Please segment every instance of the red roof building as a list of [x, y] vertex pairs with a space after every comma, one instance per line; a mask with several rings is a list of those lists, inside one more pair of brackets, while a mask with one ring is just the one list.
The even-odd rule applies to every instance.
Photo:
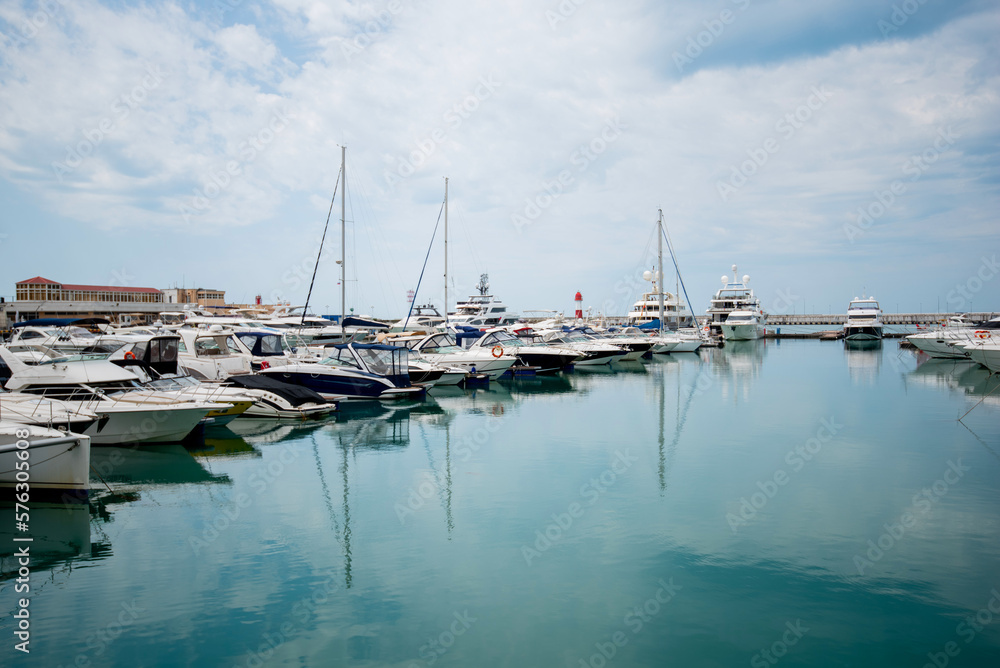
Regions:
[[143, 287], [111, 286], [68, 284], [62, 284], [39, 276], [16, 283], [16, 299], [20, 301], [75, 301], [120, 303], [125, 302], [137, 302], [156, 303], [163, 302], [163, 295], [159, 289]]

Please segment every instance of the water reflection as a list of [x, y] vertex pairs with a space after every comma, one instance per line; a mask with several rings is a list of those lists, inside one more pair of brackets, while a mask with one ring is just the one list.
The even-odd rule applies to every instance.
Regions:
[[844, 340], [844, 354], [851, 379], [855, 385], [874, 384], [879, 374], [882, 357], [882, 340], [862, 341], [848, 341]]
[[[90, 556], [92, 552], [89, 506], [85, 503], [66, 504], [33, 502], [30, 506], [30, 534], [16, 532], [13, 520], [0, 523], [0, 581], [15, 578], [18, 570], [17, 559], [13, 556], [19, 547], [30, 546], [32, 571], [38, 571], [54, 567], [81, 556]], [[0, 505], [0, 515], [13, 519], [15, 506], [13, 502], [2, 501]], [[31, 543], [15, 542], [13, 538], [21, 538], [32, 537]]]
[[91, 449], [91, 468], [99, 477], [92, 480], [92, 487], [104, 487], [104, 483], [114, 483], [131, 485], [152, 484], [216, 483], [231, 484], [229, 476], [212, 473], [180, 444], [159, 444], [155, 445], [144, 445], [126, 448], [118, 447], [100, 447]]
[[715, 378], [722, 381], [721, 390], [723, 400], [729, 397], [731, 383], [733, 401], [736, 402], [741, 394], [744, 401], [749, 399], [749, 392], [753, 382], [759, 374], [769, 346], [768, 339], [758, 339], [749, 341], [727, 341], [723, 347], [706, 349], [701, 353], [702, 359], [710, 363]]
[[994, 407], [1000, 406], [1000, 375], [990, 373], [988, 369], [970, 360], [956, 360], [925, 358], [919, 362], [917, 367], [906, 375], [907, 382], [943, 389], [962, 394], [975, 403], [981, 402]]

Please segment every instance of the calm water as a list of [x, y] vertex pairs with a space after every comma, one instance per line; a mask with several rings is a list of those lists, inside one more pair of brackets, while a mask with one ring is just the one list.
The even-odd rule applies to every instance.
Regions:
[[[397, 666], [914, 666], [996, 666], [1000, 655], [1000, 613], [1000, 565], [1000, 390], [959, 421], [998, 381], [970, 363], [918, 362], [890, 340], [877, 349], [845, 350], [843, 342], [763, 341], [596, 371], [492, 385], [487, 391], [437, 390], [423, 403], [353, 407], [327, 423], [292, 425], [249, 421], [209, 436], [199, 449], [174, 446], [94, 450], [94, 465], [117, 492], [133, 494], [91, 508], [34, 510], [35, 546], [31, 657], [12, 651], [10, 557], [4, 557], [3, 665], [255, 666], [266, 665]], [[12, 520], [0, 525], [6, 547]]]

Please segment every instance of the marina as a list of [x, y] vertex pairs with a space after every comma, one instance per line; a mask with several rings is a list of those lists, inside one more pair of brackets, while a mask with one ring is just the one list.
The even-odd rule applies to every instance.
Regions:
[[[324, 421], [237, 420], [181, 444], [93, 448], [94, 488], [90, 502], [68, 512], [59, 505], [34, 509], [33, 583], [38, 637], [62, 636], [62, 641], [33, 646], [34, 658], [48, 665], [70, 664], [80, 655], [116, 665], [153, 652], [166, 664], [237, 665], [479, 665], [576, 666], [592, 662], [619, 632], [629, 641], [615, 650], [622, 665], [652, 665], [667, 653], [683, 666], [745, 664], [793, 625], [803, 633], [785, 659], [788, 665], [884, 665], [886, 658], [916, 666], [956, 638], [956, 624], [990, 605], [997, 543], [983, 538], [1000, 519], [997, 506], [998, 378], [971, 361], [929, 360], [886, 343], [859, 350], [811, 341], [759, 340], [534, 378], [502, 380], [480, 389], [433, 388], [423, 400], [349, 404]], [[962, 650], [968, 665], [987, 665], [1000, 649], [997, 629], [986, 626]], [[742, 633], [724, 644], [716, 641], [722, 609], [741, 622]], [[900, 630], [888, 640], [881, 633], [886, 624]]]
[[670, 666], [701, 668], [993, 668], [1000, 664], [1000, 188], [997, 2], [651, 2], [445, 3], [222, 0], [212, 3], [9, 0], [0, 9], [0, 641], [0, 668], [640, 668]]

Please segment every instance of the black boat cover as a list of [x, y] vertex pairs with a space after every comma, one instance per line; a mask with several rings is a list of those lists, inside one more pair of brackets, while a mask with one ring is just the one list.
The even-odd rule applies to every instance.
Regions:
[[268, 391], [281, 396], [293, 406], [297, 407], [307, 403], [323, 404], [328, 403], [321, 395], [314, 391], [305, 387], [284, 382], [280, 380], [260, 375], [245, 375], [230, 376], [227, 381], [232, 385], [249, 389], [256, 389]]

